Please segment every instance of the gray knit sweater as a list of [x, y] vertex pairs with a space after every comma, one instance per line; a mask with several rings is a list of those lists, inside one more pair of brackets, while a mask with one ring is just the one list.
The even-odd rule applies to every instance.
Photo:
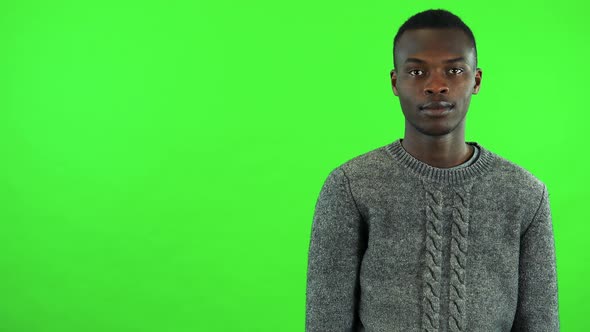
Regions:
[[523, 168], [499, 156], [474, 142], [467, 142], [480, 148], [479, 157], [468, 167], [448, 169], [435, 168], [415, 158], [405, 151], [399, 140], [351, 159], [330, 172], [321, 188], [314, 212], [308, 258], [305, 328], [307, 332], [351, 331], [382, 332], [443, 331], [495, 332], [506, 331], [559, 331], [557, 280], [554, 239], [548, 192], [545, 184]]

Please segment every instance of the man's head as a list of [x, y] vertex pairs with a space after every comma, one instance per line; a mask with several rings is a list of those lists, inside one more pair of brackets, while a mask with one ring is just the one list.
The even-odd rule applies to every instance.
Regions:
[[449, 134], [457, 129], [464, 130], [464, 121], [472, 95], [478, 93], [482, 74], [481, 69], [477, 68], [477, 56], [475, 40], [471, 31], [456, 15], [444, 10], [429, 10], [414, 15], [401, 26], [394, 40], [394, 69], [390, 72], [393, 92], [398, 97], [406, 120], [406, 130], [416, 131], [424, 135], [437, 136]]

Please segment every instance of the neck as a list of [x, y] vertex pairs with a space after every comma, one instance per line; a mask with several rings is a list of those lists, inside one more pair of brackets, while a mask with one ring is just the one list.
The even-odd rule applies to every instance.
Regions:
[[438, 136], [430, 136], [415, 131], [411, 131], [406, 128], [405, 134], [402, 143], [402, 147], [411, 155], [415, 158], [433, 167], [442, 168], [450, 168], [461, 164], [468, 160], [475, 149], [465, 142], [464, 129], [459, 127], [454, 131], [446, 135]]

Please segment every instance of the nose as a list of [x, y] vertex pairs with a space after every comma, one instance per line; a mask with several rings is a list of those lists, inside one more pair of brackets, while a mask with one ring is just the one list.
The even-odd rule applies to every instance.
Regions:
[[430, 78], [426, 83], [424, 90], [424, 94], [426, 95], [430, 95], [438, 93], [443, 94], [447, 94], [449, 91], [448, 85], [446, 80], [445, 79], [440, 77], [440, 75], [433, 74], [432, 73]]

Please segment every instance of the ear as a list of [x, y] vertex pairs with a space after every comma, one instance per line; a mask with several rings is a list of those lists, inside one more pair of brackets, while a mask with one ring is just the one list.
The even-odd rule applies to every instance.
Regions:
[[482, 72], [481, 68], [477, 68], [475, 74], [475, 84], [473, 88], [473, 93], [471, 94], [476, 94], [479, 92], [482, 76]]
[[394, 67], [390, 72], [390, 76], [391, 80], [392, 88], [394, 95], [398, 96], [398, 91], [396, 85], [397, 79], [397, 75]]

